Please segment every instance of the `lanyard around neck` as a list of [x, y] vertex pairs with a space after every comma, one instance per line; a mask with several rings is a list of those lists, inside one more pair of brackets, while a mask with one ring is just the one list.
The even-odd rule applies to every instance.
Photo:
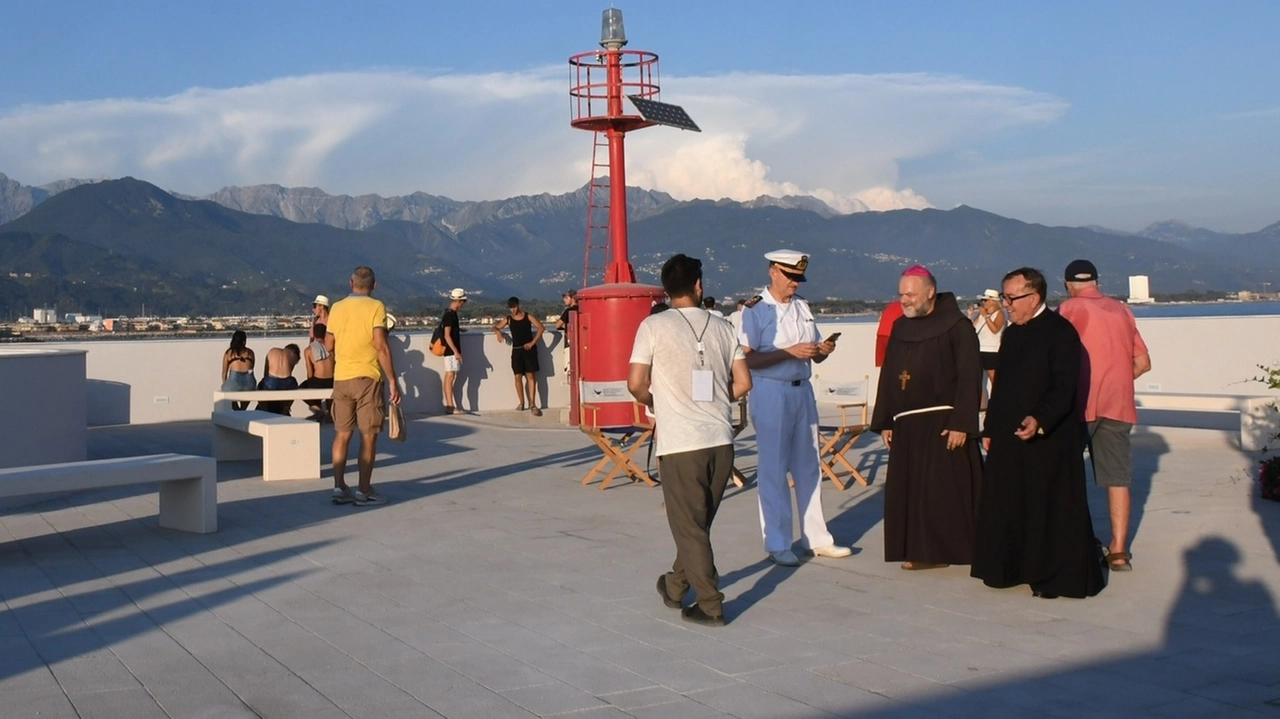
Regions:
[[678, 308], [676, 311], [686, 323], [695, 337], [698, 356], [699, 366], [705, 366], [704, 358], [705, 348], [703, 338], [708, 328], [711, 317], [710, 313], [707, 313], [705, 322], [701, 333], [695, 330], [692, 324], [684, 314]]

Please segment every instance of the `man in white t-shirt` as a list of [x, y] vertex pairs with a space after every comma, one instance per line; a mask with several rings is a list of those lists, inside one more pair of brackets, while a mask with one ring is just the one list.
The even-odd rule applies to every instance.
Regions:
[[680, 608], [690, 587], [695, 590], [696, 602], [681, 611], [685, 620], [707, 626], [723, 626], [725, 622], [709, 532], [733, 468], [732, 404], [751, 389], [751, 378], [744, 355], [730, 324], [702, 309], [702, 261], [678, 253], [664, 264], [661, 274], [663, 288], [670, 299], [670, 310], [647, 317], [638, 328], [630, 361], [628, 388], [636, 400], [653, 409], [656, 420], [656, 449], [666, 510], [677, 553], [671, 571], [658, 578], [657, 587], [667, 607]]

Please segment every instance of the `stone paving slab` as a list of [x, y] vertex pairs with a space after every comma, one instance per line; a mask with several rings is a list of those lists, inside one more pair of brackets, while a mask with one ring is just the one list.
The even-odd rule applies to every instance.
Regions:
[[[873, 484], [841, 492], [825, 483], [824, 501], [832, 532], [858, 552], [846, 560], [809, 559], [796, 569], [776, 567], [763, 559], [754, 488], [730, 488], [713, 533], [729, 625], [718, 630], [689, 625], [655, 596], [653, 581], [670, 564], [673, 550], [658, 490], [620, 482], [604, 492], [578, 484], [596, 452], [578, 431], [498, 415], [412, 418], [409, 443], [382, 443], [375, 482], [392, 503], [377, 507], [334, 506], [327, 500], [330, 480], [263, 483], [260, 462], [226, 462], [219, 466], [219, 533], [195, 536], [158, 527], [156, 492], [137, 487], [0, 500], [0, 705], [5, 715], [71, 717], [877, 717], [1029, 715], [1062, 716], [1280, 716], [1279, 505], [1256, 500], [1249, 456], [1233, 449], [1225, 432], [1165, 428], [1135, 432], [1134, 572], [1116, 576], [1100, 596], [1086, 600], [1037, 600], [1024, 588], [992, 590], [969, 578], [965, 567], [907, 573], [882, 560], [884, 449], [874, 437], [864, 438], [852, 455]], [[210, 453], [207, 422], [91, 429], [93, 458], [160, 452]], [[1106, 535], [1105, 496], [1090, 488], [1095, 527]], [[738, 466], [754, 476], [754, 446], [747, 432]]]

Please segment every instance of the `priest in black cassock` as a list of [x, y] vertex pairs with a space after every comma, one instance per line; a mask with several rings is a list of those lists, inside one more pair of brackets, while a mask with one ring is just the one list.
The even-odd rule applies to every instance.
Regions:
[[1103, 588], [1100, 547], [1094, 534], [1087, 501], [1082, 448], [1082, 421], [1076, 399], [1082, 353], [1080, 338], [1070, 322], [1045, 307], [1046, 281], [1039, 271], [1023, 267], [1005, 275], [1001, 299], [1010, 317], [999, 351], [998, 372], [988, 406], [983, 435], [988, 451], [971, 575], [998, 589], [1028, 583], [1036, 597], [1093, 597]]
[[870, 430], [880, 433], [890, 453], [885, 491], [885, 561], [903, 561], [902, 569], [928, 569], [971, 562], [976, 510], [982, 476], [982, 461], [978, 443], [978, 421], [982, 376], [978, 341], [972, 325], [958, 307], [953, 293], [937, 293], [935, 279], [923, 266], [916, 265], [902, 273], [898, 291], [905, 315], [894, 322], [881, 371]]

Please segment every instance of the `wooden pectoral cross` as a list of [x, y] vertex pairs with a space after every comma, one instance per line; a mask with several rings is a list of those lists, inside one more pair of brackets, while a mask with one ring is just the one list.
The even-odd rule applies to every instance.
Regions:
[[907, 384], [911, 378], [911, 376], [908, 371], [904, 369], [898, 377], [901, 381], [901, 386], [902, 390], [906, 389]]

